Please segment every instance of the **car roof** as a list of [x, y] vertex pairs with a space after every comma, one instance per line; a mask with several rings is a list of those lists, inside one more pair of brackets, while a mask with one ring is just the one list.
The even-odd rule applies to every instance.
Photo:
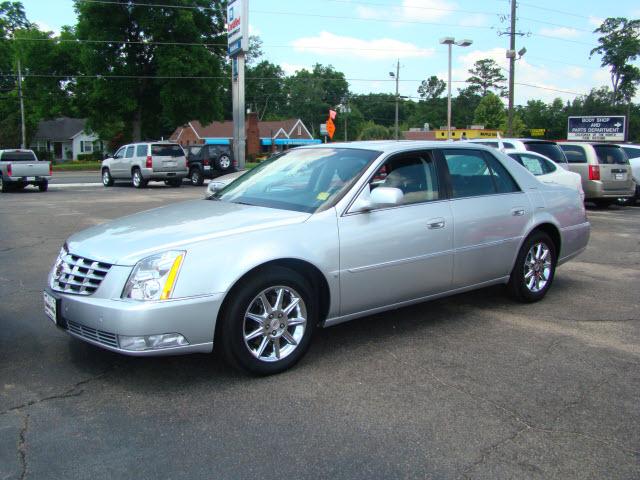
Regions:
[[420, 149], [447, 148], [466, 149], [464, 148], [483, 149], [490, 152], [496, 150], [480, 144], [464, 141], [426, 141], [404, 140], [373, 140], [371, 141], [341, 142], [297, 147], [301, 149], [337, 148], [352, 149], [359, 149], [377, 151], [384, 153], [391, 153], [415, 150]]

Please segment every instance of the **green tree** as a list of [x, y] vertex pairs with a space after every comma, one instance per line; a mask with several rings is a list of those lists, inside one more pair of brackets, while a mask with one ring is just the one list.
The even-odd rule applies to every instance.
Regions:
[[613, 102], [629, 102], [635, 94], [640, 78], [640, 69], [630, 63], [640, 55], [640, 20], [630, 20], [620, 17], [608, 18], [593, 32], [602, 34], [598, 40], [599, 46], [591, 50], [591, 55], [596, 53], [602, 56], [601, 65], [610, 69]]
[[423, 80], [418, 88], [418, 93], [421, 99], [427, 101], [439, 98], [444, 92], [446, 88], [446, 83], [440, 79], [436, 76], [430, 76], [427, 80]]
[[343, 73], [335, 70], [333, 66], [324, 66], [316, 63], [311, 71], [304, 69], [298, 71], [292, 76], [287, 78], [286, 87], [288, 95], [287, 114], [293, 116], [301, 118], [313, 135], [317, 134], [320, 123], [324, 123], [327, 118], [329, 109], [335, 109], [348, 94], [348, 84]]
[[[473, 88], [470, 87], [458, 90], [458, 95], [452, 99], [452, 124], [458, 127], [464, 127], [469, 126], [474, 123], [474, 113], [482, 98]], [[446, 105], [445, 107], [444, 120], [439, 125], [443, 125], [446, 120]]]
[[506, 117], [504, 105], [498, 96], [491, 92], [488, 92], [486, 96], [483, 97], [475, 111], [473, 123], [478, 124], [482, 124], [488, 129], [498, 129], [504, 122]]
[[251, 109], [257, 113], [260, 120], [277, 118], [286, 108], [285, 82], [286, 78], [283, 70], [278, 66], [267, 61], [262, 61], [254, 67], [248, 65], [246, 73], [246, 103]]
[[80, 53], [82, 76], [78, 77], [76, 92], [85, 97], [90, 127], [115, 143], [144, 138], [156, 138], [169, 133], [177, 126], [193, 119], [206, 123], [223, 116], [221, 97], [228, 92], [230, 80], [224, 78], [226, 49], [218, 44], [223, 33], [226, 2], [207, 0], [178, 0], [174, 3], [202, 8], [173, 8], [158, 6], [148, 9], [147, 0], [106, 5], [75, 0], [75, 7], [78, 17], [77, 32], [78, 38], [90, 40], [81, 46]]
[[380, 140], [391, 139], [393, 135], [390, 129], [382, 125], [375, 124], [373, 121], [367, 121], [363, 126], [362, 130], [358, 139], [361, 140]]
[[492, 59], [482, 59], [475, 62], [474, 67], [467, 71], [472, 75], [467, 80], [470, 89], [475, 93], [484, 97], [491, 91], [502, 97], [506, 97], [508, 88], [505, 86], [506, 78], [502, 73], [500, 66]]
[[[396, 98], [395, 94], [381, 93], [371, 93], [367, 94], [354, 95], [351, 100], [363, 114], [365, 120], [370, 120], [378, 124], [390, 127], [395, 127], [395, 110]], [[399, 99], [399, 122], [402, 123], [408, 120], [415, 111], [416, 103]]]

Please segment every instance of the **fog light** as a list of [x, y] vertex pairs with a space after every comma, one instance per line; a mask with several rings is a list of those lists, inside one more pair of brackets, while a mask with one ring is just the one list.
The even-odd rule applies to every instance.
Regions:
[[167, 334], [163, 334], [143, 336], [118, 336], [121, 349], [132, 351], [139, 351], [152, 350], [176, 347], [189, 345], [189, 343], [184, 336], [174, 333]]

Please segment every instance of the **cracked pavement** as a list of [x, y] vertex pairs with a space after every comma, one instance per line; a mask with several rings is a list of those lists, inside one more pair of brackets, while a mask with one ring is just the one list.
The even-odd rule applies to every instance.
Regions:
[[204, 188], [159, 188], [138, 191], [130, 188], [76, 188], [0, 195], [0, 459], [0, 479], [217, 478], [344, 478], [499, 479], [503, 478], [614, 479], [640, 478], [640, 251], [640, 207], [588, 210], [594, 232], [587, 252], [559, 269], [552, 290], [543, 302], [532, 305], [514, 304], [499, 286], [369, 317], [317, 332], [308, 355], [294, 370], [271, 378], [250, 378], [229, 369], [214, 356], [202, 355], [162, 358], [128, 358], [104, 351], [71, 338], [51, 325], [42, 312], [41, 288], [63, 240], [73, 232], [111, 218], [204, 194]]

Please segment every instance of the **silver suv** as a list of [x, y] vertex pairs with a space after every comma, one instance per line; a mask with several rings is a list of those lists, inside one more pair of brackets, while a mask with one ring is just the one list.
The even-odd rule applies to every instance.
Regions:
[[101, 169], [103, 186], [110, 187], [118, 180], [131, 180], [135, 188], [144, 188], [149, 181], [163, 181], [168, 185], [175, 187], [181, 186], [183, 178], [187, 177], [188, 171], [186, 156], [181, 146], [175, 143], [161, 142], [145, 142], [126, 145], [118, 149], [114, 156], [103, 161]]
[[601, 207], [605, 207], [621, 199], [633, 197], [635, 193], [635, 184], [632, 179], [631, 168], [627, 155], [619, 145], [603, 143], [569, 142], [561, 142], [560, 146], [567, 157], [570, 170], [581, 175], [583, 189], [585, 193], [585, 200], [590, 201]]

